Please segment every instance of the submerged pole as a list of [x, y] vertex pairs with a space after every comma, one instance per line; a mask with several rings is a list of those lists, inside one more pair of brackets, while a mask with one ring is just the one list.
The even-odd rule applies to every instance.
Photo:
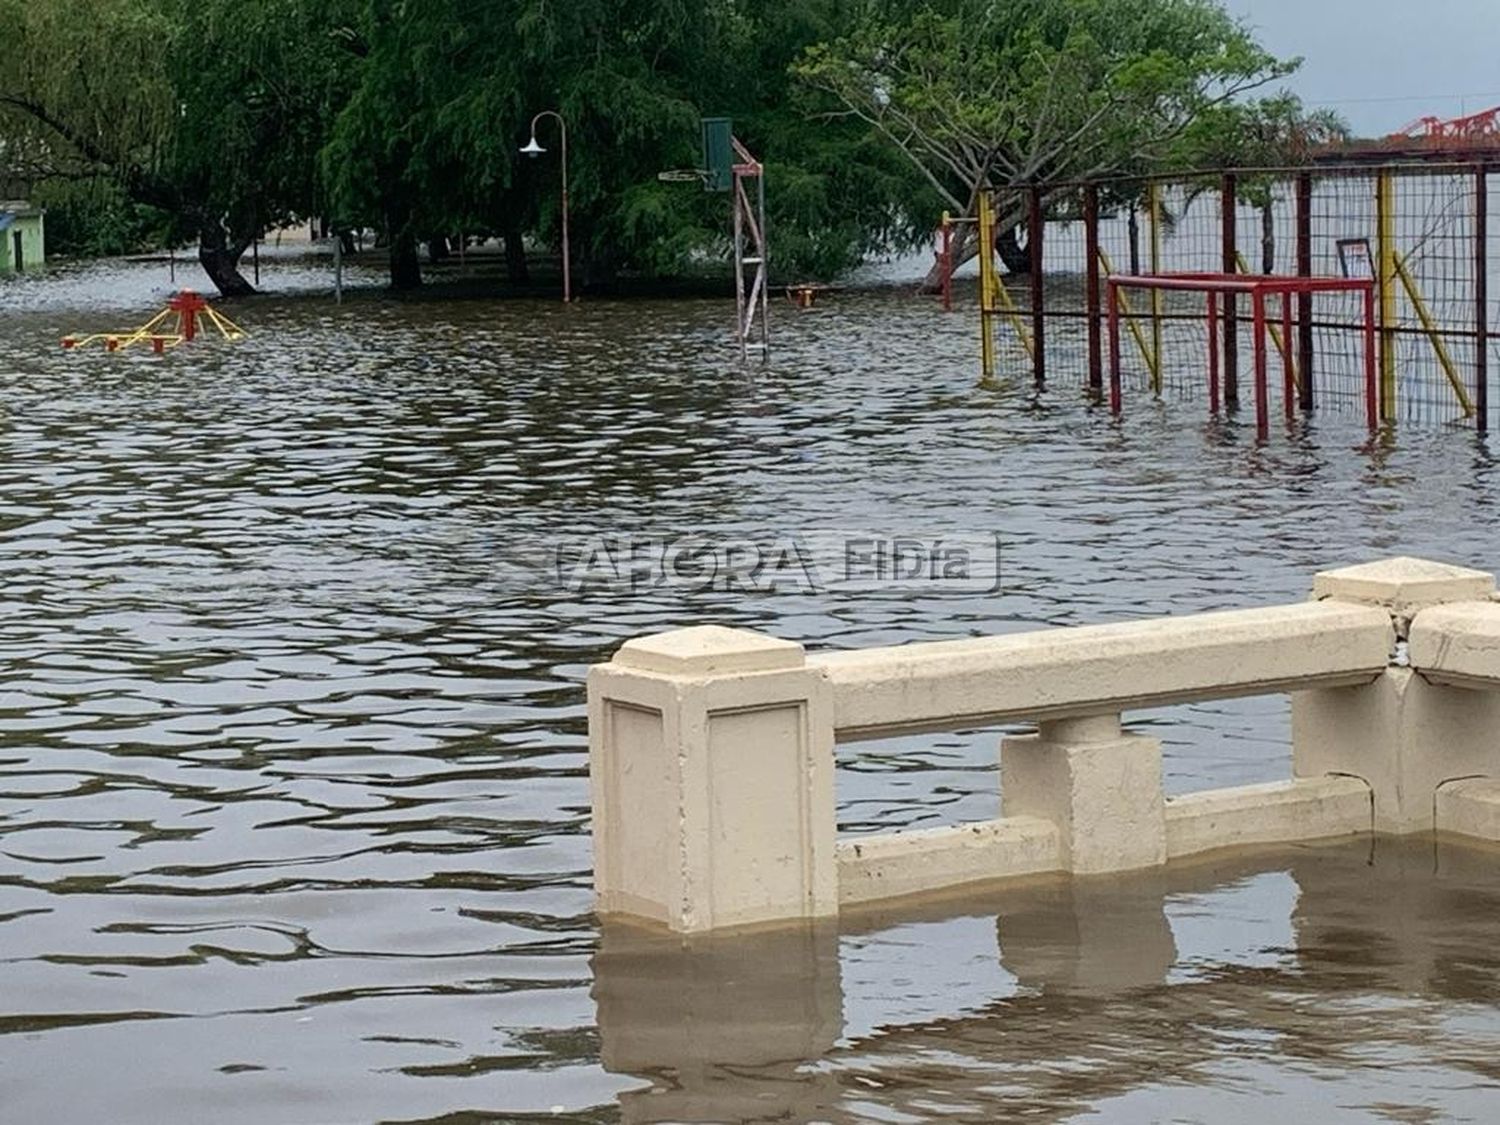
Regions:
[[1091, 394], [1097, 399], [1103, 391], [1103, 376], [1100, 333], [1101, 309], [1099, 266], [1099, 202], [1097, 185], [1091, 183], [1084, 188], [1083, 205], [1086, 267], [1085, 280], [1086, 325], [1088, 381]]
[[1488, 194], [1486, 170], [1482, 164], [1475, 168], [1474, 252], [1475, 286], [1474, 303], [1476, 340], [1475, 345], [1474, 398], [1477, 430], [1482, 434], [1488, 432], [1488, 350], [1489, 346], [1488, 301]]
[[1045, 221], [1042, 189], [1034, 185], [1029, 188], [1028, 201], [1029, 250], [1031, 278], [1032, 353], [1034, 382], [1039, 389], [1045, 384], [1046, 372], [1044, 268], [1044, 229]]

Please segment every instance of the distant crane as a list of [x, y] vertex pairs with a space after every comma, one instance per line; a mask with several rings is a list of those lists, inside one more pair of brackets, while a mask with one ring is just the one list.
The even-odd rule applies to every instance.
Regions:
[[1500, 105], [1476, 114], [1446, 120], [1431, 115], [1418, 118], [1391, 135], [1388, 139], [1394, 141], [1421, 141], [1436, 147], [1466, 148], [1476, 145], [1500, 145]]

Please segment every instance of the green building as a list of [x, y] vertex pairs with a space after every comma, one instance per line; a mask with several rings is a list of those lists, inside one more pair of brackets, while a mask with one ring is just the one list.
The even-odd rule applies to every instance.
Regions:
[[35, 271], [42, 268], [45, 258], [44, 211], [23, 201], [0, 201], [0, 275]]

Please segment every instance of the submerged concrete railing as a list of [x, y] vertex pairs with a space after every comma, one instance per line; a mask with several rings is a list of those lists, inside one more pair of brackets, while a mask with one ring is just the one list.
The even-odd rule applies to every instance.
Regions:
[[[1439, 829], [1500, 841], [1500, 611], [1491, 574], [1421, 560], [1396, 559], [1317, 574], [1312, 602], [1289, 606], [809, 656], [799, 644], [733, 628], [695, 627], [633, 640], [589, 675], [590, 762], [598, 908], [686, 932], [834, 915], [843, 906], [1014, 876], [1056, 873], [1095, 875], [1141, 868], [1215, 849], [1375, 832], [1401, 834]], [[1001, 742], [1001, 818], [957, 827], [837, 840], [833, 786], [835, 742], [1023, 721], [1037, 721], [1038, 733]], [[1123, 730], [1122, 711], [1273, 692], [1292, 694], [1292, 780], [1164, 798], [1159, 741]]]

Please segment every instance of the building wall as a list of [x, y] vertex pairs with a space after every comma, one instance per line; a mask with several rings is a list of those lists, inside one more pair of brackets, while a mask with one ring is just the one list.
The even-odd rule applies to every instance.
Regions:
[[15, 233], [20, 232], [24, 270], [29, 273], [40, 270], [44, 266], [45, 254], [45, 227], [43, 214], [39, 211], [23, 215], [8, 229], [0, 232], [0, 274], [10, 274], [14, 272], [15, 256]]

